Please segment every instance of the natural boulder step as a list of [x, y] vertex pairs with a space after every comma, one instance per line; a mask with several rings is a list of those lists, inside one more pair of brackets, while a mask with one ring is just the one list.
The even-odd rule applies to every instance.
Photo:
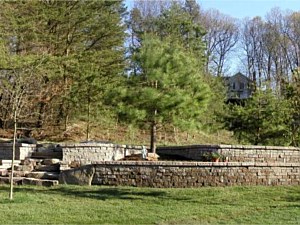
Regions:
[[36, 172], [31, 172], [26, 175], [27, 178], [44, 179], [53, 180], [58, 180], [59, 176], [59, 172], [48, 172], [42, 171], [38, 171]]
[[[23, 179], [25, 179], [25, 177], [14, 177], [13, 180], [13, 184], [16, 185], [21, 185], [23, 183]], [[0, 184], [9, 184], [10, 182], [10, 177], [0, 177]]]
[[38, 165], [35, 167], [35, 171], [40, 171], [55, 172], [59, 172], [60, 168], [60, 166], [57, 162], [57, 164], [47, 165]]
[[[0, 159], [0, 165], [6, 166], [7, 165], [11, 166], [12, 164], [12, 160], [6, 160], [2, 159], [1, 161]], [[17, 165], [21, 163], [21, 160], [14, 160], [14, 165]]]
[[42, 162], [43, 165], [49, 165], [58, 164], [60, 161], [60, 159], [52, 158], [50, 159], [44, 159]]
[[59, 184], [58, 180], [48, 180], [44, 179], [28, 178], [24, 178], [22, 182], [25, 185], [30, 185], [45, 186], [49, 186], [47, 187], [57, 185]]
[[[16, 177], [24, 177], [29, 173], [26, 171], [14, 171], [13, 176]], [[10, 177], [11, 175], [11, 170], [0, 170], [0, 176], [5, 177]]]
[[42, 163], [43, 159], [39, 159], [27, 158], [23, 159], [25, 160], [21, 160], [21, 165], [24, 165], [35, 166]]
[[8, 176], [6, 175], [10, 172], [5, 168], [1, 168], [0, 166], [0, 176]]
[[11, 168], [11, 166], [4, 165], [0, 165], [0, 169], [1, 171], [4, 170], [8, 170], [6, 169]]

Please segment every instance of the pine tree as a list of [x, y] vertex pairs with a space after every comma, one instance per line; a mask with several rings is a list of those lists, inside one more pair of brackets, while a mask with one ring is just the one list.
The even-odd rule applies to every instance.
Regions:
[[122, 114], [131, 117], [131, 119], [148, 123], [151, 129], [151, 151], [155, 153], [156, 147], [156, 133], [157, 127], [166, 124], [172, 124], [183, 129], [188, 129], [199, 126], [199, 117], [206, 107], [207, 102], [209, 98], [209, 88], [203, 81], [203, 75], [194, 56], [185, 50], [182, 46], [171, 39], [162, 41], [158, 37], [152, 36], [146, 36], [137, 59], [142, 70], [140, 74], [133, 76], [129, 78], [129, 88], [120, 109]]
[[229, 108], [230, 108], [225, 117], [225, 122], [227, 129], [233, 131], [234, 135], [238, 137], [239, 141], [255, 144], [272, 145], [285, 145], [289, 144], [287, 139], [288, 135], [288, 128], [287, 124], [290, 119], [289, 108], [289, 103], [284, 99], [276, 95], [269, 89], [265, 90], [257, 90], [254, 94], [251, 99], [246, 100], [244, 104], [236, 105], [230, 105]]
[[[41, 87], [39, 95], [36, 99], [36, 107], [32, 110], [37, 111], [36, 126], [41, 127], [45, 121], [66, 127], [69, 118], [75, 118], [83, 112], [76, 109], [86, 108], [85, 102], [91, 101], [86, 96], [85, 86], [89, 84], [89, 91], [96, 93], [99, 89], [103, 90], [107, 83], [112, 83], [122, 72], [124, 68], [124, 49], [125, 27], [122, 20], [125, 9], [121, 1], [99, 1], [95, 0], [87, 1], [58, 1], [9, 1], [1, 2], [0, 22], [1, 38], [6, 41], [11, 48], [11, 51], [23, 56], [34, 55], [46, 58], [39, 74], [35, 74], [41, 78], [36, 80], [36, 86]], [[96, 105], [101, 102], [100, 94], [97, 98], [92, 97]]]
[[284, 93], [285, 98], [286, 98], [290, 105], [290, 111], [289, 109], [290, 116], [290, 120], [288, 124], [289, 126], [289, 137], [291, 145], [295, 146], [299, 146], [300, 136], [300, 70], [296, 68], [293, 72], [292, 77], [292, 81], [288, 84], [286, 86]]

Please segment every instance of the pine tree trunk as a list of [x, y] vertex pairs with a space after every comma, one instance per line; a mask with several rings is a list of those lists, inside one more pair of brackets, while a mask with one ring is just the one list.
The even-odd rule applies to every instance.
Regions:
[[[157, 129], [157, 125], [156, 118], [157, 114], [157, 110], [155, 107], [154, 111], [152, 124], [151, 129], [151, 131], [150, 150], [152, 153], [156, 153], [156, 143]], [[158, 85], [158, 81], [156, 80], [154, 84], [154, 86], [157, 90]]]
[[86, 141], [89, 141], [90, 135], [90, 109], [91, 105], [90, 107], [91, 101], [90, 103], [90, 98], [88, 98], [87, 114], [87, 120], [86, 135]]
[[17, 128], [17, 111], [15, 108], [14, 113], [14, 129], [13, 142], [12, 157], [12, 161], [11, 165], [12, 165], [11, 169], [10, 182], [10, 190], [9, 199], [12, 200], [13, 200], [13, 188], [14, 172], [14, 164], [15, 160], [16, 144]]
[[152, 124], [151, 129], [151, 143], [150, 148], [152, 153], [156, 153], [156, 135], [157, 129], [155, 120]]

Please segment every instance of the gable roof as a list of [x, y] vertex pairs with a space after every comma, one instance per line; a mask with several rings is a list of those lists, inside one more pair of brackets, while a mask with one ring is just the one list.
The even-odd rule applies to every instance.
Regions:
[[227, 76], [222, 78], [226, 81], [235, 80], [242, 80], [240, 79], [245, 80], [249, 82], [252, 82], [252, 80], [240, 72], [237, 73], [232, 76]]
[[240, 72], [239, 72], [237, 73], [236, 74], [232, 76], [232, 78], [235, 77], [242, 77], [242, 78], [247, 80], [250, 81], [252, 80]]

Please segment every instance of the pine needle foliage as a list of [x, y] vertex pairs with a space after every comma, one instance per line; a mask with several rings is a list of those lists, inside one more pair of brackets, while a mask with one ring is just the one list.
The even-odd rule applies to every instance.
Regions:
[[266, 90], [257, 90], [250, 99], [246, 100], [244, 104], [236, 105], [230, 105], [226, 116], [225, 117], [225, 125], [229, 130], [233, 131], [235, 135], [239, 140], [241, 142], [253, 144], [270, 145], [288, 145], [288, 122], [290, 118], [289, 107], [289, 102], [275, 94], [270, 88]]
[[186, 51], [181, 45], [168, 39], [162, 41], [157, 37], [150, 35], [144, 38], [143, 45], [136, 59], [140, 63], [141, 73], [128, 78], [129, 87], [126, 91], [126, 104], [122, 104], [120, 114], [133, 121], [149, 124], [153, 131], [153, 127], [159, 127], [165, 124], [171, 124], [182, 129], [189, 129], [199, 127], [199, 117], [206, 108], [210, 95], [210, 91], [208, 85], [204, 82], [203, 77], [202, 70], [197, 61], [190, 52]]

